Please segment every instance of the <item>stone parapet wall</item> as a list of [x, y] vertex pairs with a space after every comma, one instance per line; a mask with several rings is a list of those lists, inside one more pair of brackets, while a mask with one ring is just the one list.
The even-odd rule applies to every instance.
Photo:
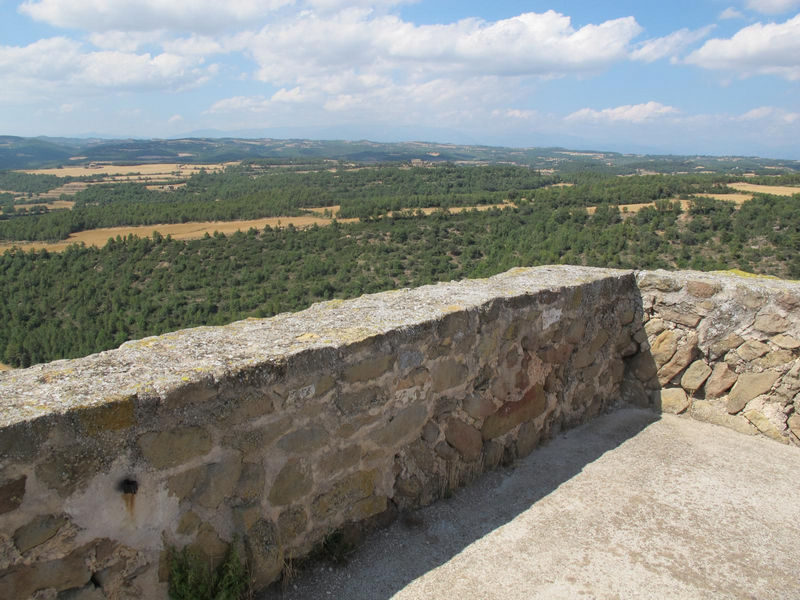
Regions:
[[486, 280], [456, 282], [323, 303], [298, 313], [216, 327], [197, 328], [127, 343], [116, 350], [0, 374], [0, 598], [165, 598], [169, 548], [190, 547], [214, 564], [234, 542], [246, 557], [256, 589], [276, 580], [291, 560], [307, 555], [334, 534], [382, 524], [399, 513], [437, 500], [484, 471], [524, 455], [561, 430], [579, 424], [620, 402], [648, 406], [797, 445], [800, 432], [800, 284], [722, 274], [620, 271], [572, 267], [516, 269]]
[[633, 272], [569, 267], [517, 269], [487, 280], [458, 282], [319, 304], [299, 313], [211, 328], [198, 328], [127, 343], [119, 349], [76, 360], [62, 361], [0, 374], [0, 598], [58, 597], [164, 598], [168, 547], [189, 547], [218, 562], [231, 542], [241, 544], [257, 588], [276, 580], [287, 562], [308, 553], [333, 533], [360, 523], [370, 525], [446, 495], [479, 473], [523, 455], [562, 429], [585, 421], [617, 401], [625, 372], [625, 358], [636, 355], [644, 318]]
[[800, 445], [800, 283], [726, 274], [654, 271], [637, 273], [637, 284], [642, 300], [644, 327], [638, 338], [642, 351], [629, 361], [623, 392], [625, 399], [638, 405], [650, 405], [670, 413], [685, 414], [693, 418], [725, 426], [746, 434], [763, 435], [783, 443]]

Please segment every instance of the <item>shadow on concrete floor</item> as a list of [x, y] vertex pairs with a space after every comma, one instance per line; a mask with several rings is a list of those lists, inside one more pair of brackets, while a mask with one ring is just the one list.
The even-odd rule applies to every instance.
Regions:
[[446, 563], [476, 541], [513, 520], [580, 472], [589, 464], [634, 436], [659, 419], [659, 414], [646, 410], [623, 410], [599, 417], [584, 425], [566, 432], [510, 467], [487, 473], [467, 487], [455, 492], [452, 497], [401, 517], [386, 529], [373, 532], [343, 566], [321, 561], [308, 565], [287, 586], [276, 585], [261, 596], [259, 600], [311, 600], [319, 598], [336, 598], [352, 600], [381, 600], [390, 598], [414, 580]]

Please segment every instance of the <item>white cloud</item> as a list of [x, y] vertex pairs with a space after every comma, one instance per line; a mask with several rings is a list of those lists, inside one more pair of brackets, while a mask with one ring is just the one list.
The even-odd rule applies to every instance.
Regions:
[[84, 51], [81, 43], [61, 37], [40, 40], [27, 46], [0, 46], [0, 70], [3, 74], [5, 98], [35, 97], [43, 102], [47, 95], [61, 97], [94, 93], [101, 90], [160, 90], [179, 89], [202, 83], [215, 72], [215, 66], [203, 67], [196, 61], [170, 53], [161, 53], [156, 55], [104, 50], [91, 52]]
[[728, 7], [720, 13], [718, 19], [722, 20], [744, 19], [744, 14], [740, 11], [734, 7]]
[[745, 77], [760, 74], [769, 74], [778, 75], [792, 81], [800, 79], [800, 14], [784, 23], [757, 23], [742, 29], [729, 39], [710, 39], [699, 49], [693, 52], [686, 58], [686, 62], [707, 69], [731, 71]]
[[800, 0], [747, 0], [747, 7], [755, 11], [765, 14], [783, 14], [800, 7]]
[[81, 0], [25, 0], [18, 10], [36, 20], [58, 27], [88, 31], [147, 31], [167, 29], [178, 31], [205, 32], [219, 31], [235, 25], [247, 25], [255, 19], [261, 18], [280, 7], [291, 4], [292, 0]]
[[[367, 10], [350, 9], [324, 19], [313, 13], [302, 14], [294, 20], [265, 28], [257, 34], [244, 34], [238, 37], [238, 45], [253, 56], [259, 66], [257, 76], [261, 81], [283, 84], [349, 69], [390, 72], [401, 68], [416, 77], [425, 77], [435, 73], [523, 76], [528, 75], [550, 76], [568, 73], [597, 71], [624, 57], [631, 39], [641, 30], [632, 16], [574, 30], [569, 18], [551, 11], [543, 14], [528, 13], [509, 19], [489, 23], [477, 20], [466, 20], [450, 25], [415, 26], [392, 15], [374, 16]], [[308, 40], [325, 40], [311, 45]]]
[[599, 110], [588, 108], [581, 109], [567, 116], [564, 120], [571, 121], [604, 122], [618, 122], [640, 124], [662, 117], [679, 113], [678, 109], [653, 101], [645, 103], [633, 105], [627, 105]]
[[645, 41], [635, 50], [630, 55], [632, 59], [650, 63], [668, 56], [673, 57], [692, 44], [708, 36], [715, 26], [711, 25], [694, 31], [684, 28], [674, 32], [666, 36]]
[[737, 117], [736, 120], [741, 121], [761, 121], [768, 122], [772, 124], [778, 124], [782, 123], [788, 125], [797, 123], [800, 124], [800, 113], [788, 111], [781, 108], [770, 106], [763, 106], [751, 110]]

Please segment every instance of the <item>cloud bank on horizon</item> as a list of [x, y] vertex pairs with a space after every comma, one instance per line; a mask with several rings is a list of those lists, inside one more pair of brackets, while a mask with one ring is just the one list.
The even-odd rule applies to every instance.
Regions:
[[800, 0], [732, 0], [727, 8], [716, 0], [681, 0], [650, 7], [626, 0], [606, 6], [572, 0], [550, 2], [422, 0], [32, 0], [14, 2], [0, 2], [0, 134], [170, 137], [195, 131], [246, 132], [302, 137], [364, 137], [381, 141], [412, 139], [526, 146], [557, 145], [634, 151], [763, 155], [800, 158]]

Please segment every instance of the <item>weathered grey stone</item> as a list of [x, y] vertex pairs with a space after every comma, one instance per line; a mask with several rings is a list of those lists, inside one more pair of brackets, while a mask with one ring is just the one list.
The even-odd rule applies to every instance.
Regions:
[[516, 448], [517, 456], [524, 457], [531, 453], [540, 443], [542, 432], [542, 428], [531, 422], [527, 422], [521, 426], [516, 440]]
[[430, 373], [425, 367], [419, 367], [414, 369], [405, 377], [398, 380], [397, 385], [397, 390], [402, 390], [414, 387], [423, 387], [430, 378]]
[[87, 554], [91, 549], [91, 544], [76, 549], [63, 558], [29, 565], [19, 565], [0, 574], [0, 598], [9, 599], [28, 599], [35, 591], [51, 588], [58, 590], [64, 590], [83, 586], [89, 582], [91, 574], [85, 559]]
[[680, 388], [670, 388], [656, 392], [658, 398], [657, 403], [659, 403], [662, 412], [673, 414], [680, 414], [686, 411], [691, 404], [685, 391]]
[[680, 335], [674, 330], [665, 330], [656, 337], [651, 346], [650, 353], [655, 364], [659, 369], [671, 359], [677, 350], [680, 339]]
[[771, 341], [781, 348], [789, 350], [795, 350], [800, 348], [800, 341], [793, 337], [789, 335], [784, 334], [780, 334], [773, 337]]
[[693, 394], [702, 387], [704, 383], [712, 373], [712, 369], [703, 360], [699, 360], [692, 363], [682, 376], [681, 381], [681, 385], [688, 393]]
[[368, 381], [376, 379], [391, 369], [394, 362], [394, 357], [390, 355], [385, 355], [372, 358], [350, 366], [344, 369], [342, 376], [343, 380], [349, 383]]
[[739, 376], [737, 381], [730, 393], [728, 399], [727, 409], [730, 414], [734, 414], [740, 412], [749, 401], [764, 393], [768, 392], [779, 377], [778, 373], [771, 371], [766, 371], [762, 373], [744, 373]]
[[458, 460], [459, 456], [458, 452], [450, 445], [447, 442], [443, 441], [437, 444], [434, 449], [436, 454], [442, 458], [448, 461], [454, 461]]
[[268, 498], [270, 503], [275, 506], [281, 506], [289, 504], [298, 500], [307, 494], [311, 491], [313, 482], [311, 474], [308, 468], [300, 460], [292, 459], [286, 464], [278, 474], [270, 489]]
[[35, 518], [24, 526], [18, 528], [14, 533], [13, 537], [15, 545], [20, 553], [25, 553], [30, 549], [39, 545], [54, 537], [63, 525], [67, 524], [67, 518], [63, 515], [43, 515]]
[[24, 497], [26, 486], [27, 476], [23, 475], [22, 477], [0, 484], [0, 515], [14, 510], [20, 506]]
[[378, 445], [385, 447], [394, 447], [404, 440], [409, 440], [412, 438], [420, 435], [422, 427], [429, 417], [426, 406], [422, 404], [415, 404], [402, 410], [387, 423], [382, 427], [377, 428], [370, 436]]
[[586, 325], [585, 321], [581, 319], [573, 320], [566, 332], [564, 337], [565, 341], [571, 344], [576, 344], [582, 340], [586, 329]]
[[108, 457], [102, 455], [98, 448], [75, 444], [60, 450], [37, 465], [35, 471], [39, 480], [58, 492], [63, 497], [69, 496], [84, 483], [101, 469]]
[[744, 361], [752, 361], [766, 354], [770, 349], [768, 345], [755, 340], [748, 340], [737, 348], [736, 352]]
[[788, 350], [780, 350], [767, 353], [766, 355], [753, 361], [753, 364], [762, 369], [768, 369], [785, 366], [784, 370], [788, 370], [788, 364], [792, 362], [794, 359], [793, 353]]
[[405, 450], [407, 460], [411, 461], [416, 468], [423, 473], [431, 474], [435, 468], [435, 460], [431, 448], [419, 439], [408, 446]]
[[687, 311], [680, 311], [668, 308], [660, 308], [659, 311], [661, 318], [665, 321], [676, 323], [691, 328], [695, 328], [701, 320], [701, 317], [693, 312]]
[[663, 332], [667, 327], [666, 323], [660, 318], [651, 318], [644, 326], [644, 330], [648, 336], [656, 336]]
[[424, 361], [424, 356], [418, 349], [406, 349], [399, 353], [397, 361], [398, 368], [400, 373], [405, 373], [412, 369], [416, 368], [422, 365]]
[[611, 335], [604, 329], [600, 329], [602, 330], [597, 331], [595, 335], [589, 342], [588, 346], [591, 353], [596, 355], [607, 343], [611, 339]]
[[649, 352], [641, 352], [634, 357], [629, 364], [630, 368], [637, 379], [642, 382], [647, 382], [657, 375], [658, 368], [653, 358]]
[[697, 345], [698, 337], [696, 332], [691, 331], [684, 339], [670, 360], [659, 369], [658, 374], [659, 384], [664, 385], [669, 382], [693, 362], [697, 355]]
[[264, 493], [265, 481], [265, 474], [263, 466], [260, 463], [252, 462], [242, 464], [241, 473], [235, 491], [235, 496], [246, 501], [251, 501], [261, 497]]
[[428, 421], [424, 426], [422, 432], [422, 438], [426, 443], [432, 444], [438, 440], [440, 433], [439, 428], [434, 421]]
[[253, 390], [245, 396], [235, 398], [230, 401], [230, 405], [221, 421], [230, 426], [251, 421], [268, 414], [272, 413], [274, 409], [274, 402], [272, 396], [265, 394], [259, 390], [257, 391]]
[[645, 408], [649, 407], [651, 403], [649, 394], [642, 383], [637, 379], [626, 377], [623, 381], [620, 387], [620, 394], [621, 398], [624, 403]]
[[767, 333], [774, 334], [784, 333], [791, 325], [789, 321], [780, 315], [767, 313], [758, 315], [755, 320], [754, 327], [760, 331]]
[[471, 394], [464, 399], [463, 404], [464, 410], [472, 417], [477, 420], [483, 419], [494, 412], [496, 407], [490, 399], [480, 394]]
[[725, 394], [736, 382], [738, 378], [737, 374], [729, 368], [728, 364], [723, 363], [716, 363], [713, 368], [712, 373], [705, 384], [705, 394], [706, 398], [717, 398]]
[[432, 387], [434, 392], [441, 392], [462, 384], [466, 381], [468, 373], [466, 365], [453, 359], [439, 361], [432, 369]]
[[756, 410], [748, 410], [744, 412], [744, 417], [754, 425], [761, 433], [774, 440], [788, 444], [789, 442], [788, 438], [783, 436], [776, 426], [765, 416], [760, 412]]
[[546, 406], [546, 396], [542, 385], [532, 387], [519, 401], [505, 403], [492, 415], [486, 418], [481, 431], [484, 440], [493, 439], [502, 435], [522, 423], [533, 419], [544, 413]]
[[190, 535], [195, 532], [202, 522], [199, 516], [193, 511], [189, 510], [181, 516], [176, 529], [176, 533], [183, 535]]
[[358, 501], [348, 506], [345, 512], [345, 518], [349, 521], [358, 522], [363, 521], [383, 512], [387, 509], [388, 497], [381, 495], [375, 495]]
[[259, 589], [265, 587], [277, 579], [283, 569], [283, 553], [277, 529], [273, 523], [261, 517], [246, 533], [244, 538], [247, 560], [254, 588]]
[[325, 446], [329, 439], [329, 434], [322, 426], [312, 426], [296, 431], [287, 434], [277, 442], [278, 447], [287, 452], [292, 453], [301, 453], [305, 455], [313, 452]]
[[349, 392], [339, 394], [334, 403], [343, 415], [348, 416], [355, 415], [374, 407], [380, 406], [386, 403], [387, 399], [386, 395], [383, 390], [373, 387], [360, 390]]
[[445, 437], [448, 443], [452, 446], [462, 455], [465, 460], [470, 461], [477, 460], [481, 454], [483, 444], [483, 440], [480, 431], [473, 427], [456, 418], [452, 417], [447, 420], [445, 431]]
[[663, 275], [657, 272], [648, 272], [638, 278], [638, 282], [639, 288], [643, 290], [650, 290], [654, 289], [663, 292], [668, 292], [679, 291], [683, 285], [673, 277], [667, 275]]
[[377, 471], [359, 471], [341, 480], [337, 481], [329, 491], [317, 496], [312, 503], [312, 514], [315, 519], [322, 521], [330, 518], [337, 513], [342, 512], [349, 506], [360, 500], [367, 498], [374, 493]]
[[205, 478], [200, 487], [193, 496], [193, 501], [206, 508], [215, 509], [227, 498], [232, 496], [238, 483], [242, 469], [242, 463], [241, 456], [237, 453], [231, 453], [218, 463], [210, 464], [205, 471]]
[[729, 351], [740, 346], [745, 340], [737, 334], [731, 333], [722, 340], [711, 345], [710, 350], [710, 358], [715, 359]]
[[300, 506], [294, 506], [285, 510], [279, 515], [277, 524], [278, 538], [282, 546], [289, 544], [299, 536], [306, 530], [308, 522], [308, 516], [304, 508]]
[[620, 314], [619, 318], [622, 325], [627, 325], [631, 323], [635, 319], [635, 314], [634, 310], [630, 309], [624, 309]]
[[491, 469], [497, 467], [501, 462], [503, 458], [505, 449], [503, 445], [497, 441], [491, 440], [484, 442], [483, 451], [484, 460], [483, 458], [484, 468]]
[[211, 437], [208, 431], [200, 427], [189, 427], [181, 429], [167, 431], [146, 433], [139, 438], [138, 442], [142, 453], [146, 460], [156, 468], [160, 469], [172, 467], [182, 464], [195, 457], [205, 455], [210, 451], [212, 443]]
[[355, 465], [360, 461], [362, 454], [362, 448], [358, 445], [353, 445], [339, 450], [327, 453], [322, 457], [319, 463], [319, 472], [328, 475], [337, 473], [350, 468]]
[[713, 284], [697, 280], [693, 281], [689, 281], [686, 286], [687, 293], [699, 298], [709, 298], [719, 292], [722, 287], [718, 284]]
[[208, 465], [200, 465], [202, 466], [192, 468], [174, 475], [167, 480], [167, 488], [170, 494], [175, 496], [180, 500], [186, 499], [194, 494], [197, 489], [205, 482]]
[[255, 453], [259, 456], [278, 439], [286, 434], [292, 428], [292, 418], [288, 415], [284, 415], [276, 420], [254, 429], [232, 431], [225, 436], [224, 441], [225, 445], [235, 448], [242, 451], [246, 457]]
[[741, 415], [732, 415], [728, 413], [725, 407], [722, 403], [705, 400], [696, 400], [692, 403], [691, 412], [692, 418], [703, 421], [726, 427], [748, 435], [756, 435], [759, 433], [757, 428]]
[[800, 439], [800, 414], [794, 412], [787, 421], [787, 425], [790, 430]]
[[572, 368], [576, 370], [581, 370], [592, 364], [595, 360], [596, 354], [588, 347], [582, 347], [574, 355], [572, 364]]

